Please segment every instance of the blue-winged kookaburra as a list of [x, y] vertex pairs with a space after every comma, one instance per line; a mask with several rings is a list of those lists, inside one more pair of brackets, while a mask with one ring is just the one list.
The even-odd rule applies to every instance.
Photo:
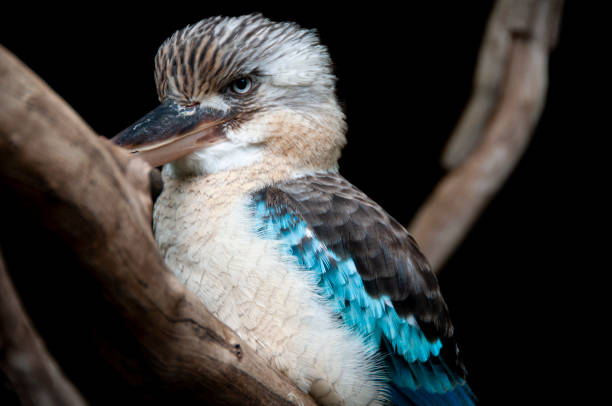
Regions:
[[303, 29], [293, 23], [276, 23], [256, 14], [232, 18], [212, 17], [178, 31], [162, 44], [155, 59], [155, 78], [161, 105], [115, 137], [114, 142], [139, 154], [153, 166], [163, 165], [164, 190], [154, 205], [154, 233], [167, 265], [188, 288], [194, 291], [213, 314], [233, 330], [273, 366], [322, 405], [471, 405], [475, 400], [466, 382], [454, 339], [451, 321], [436, 279], [412, 237], [396, 220], [339, 174], [337, 162], [345, 142], [345, 119], [337, 101], [330, 57], [314, 31]]

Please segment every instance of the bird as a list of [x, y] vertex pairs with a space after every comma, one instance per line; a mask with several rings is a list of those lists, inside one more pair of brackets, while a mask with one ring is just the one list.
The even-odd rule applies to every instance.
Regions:
[[316, 30], [303, 28], [295, 22], [274, 22], [259, 13], [245, 15], [209, 17], [175, 32], [161, 44], [155, 57], [155, 81], [161, 105], [112, 138], [112, 142], [141, 157], [153, 167], [162, 167], [163, 190], [154, 205], [153, 224], [154, 235], [167, 266], [188, 289], [192, 290], [212, 314], [232, 329], [276, 370], [322, 405], [474, 405], [477, 400], [466, 381], [466, 373], [454, 336], [454, 328], [436, 278], [414, 239], [398, 221], [340, 174], [338, 160], [346, 141], [346, 118], [338, 100], [333, 63]]

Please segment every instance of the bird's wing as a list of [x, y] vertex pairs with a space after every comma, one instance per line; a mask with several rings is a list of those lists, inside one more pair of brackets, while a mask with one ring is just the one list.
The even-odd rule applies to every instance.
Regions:
[[279, 240], [303, 268], [315, 274], [323, 296], [349, 327], [359, 332], [374, 351], [378, 350], [388, 354], [386, 361], [392, 383], [393, 400], [398, 404], [413, 402], [421, 404], [432, 396], [432, 404], [472, 404], [473, 395], [465, 383], [465, 374], [453, 337], [453, 328], [445, 301], [441, 295], [436, 278], [414, 240], [404, 228], [378, 205], [337, 173], [317, 173], [270, 186], [253, 194], [253, 211], [262, 235]]

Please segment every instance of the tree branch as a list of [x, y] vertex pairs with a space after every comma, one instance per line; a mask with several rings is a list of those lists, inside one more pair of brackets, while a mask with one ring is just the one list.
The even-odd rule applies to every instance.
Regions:
[[[213, 317], [193, 294], [184, 288], [166, 268], [150, 230], [151, 208], [149, 166], [95, 134], [68, 105], [10, 53], [0, 46], [0, 153], [0, 182], [20, 198], [31, 203], [46, 228], [71, 246], [82, 270], [93, 277], [104, 298], [126, 326], [126, 341], [135, 340], [144, 357], [138, 358], [118, 347], [113, 351], [137, 364], [129, 373], [117, 366], [118, 373], [127, 374], [145, 370], [157, 380], [150, 385], [158, 390], [183, 391], [183, 398], [191, 403], [285, 405], [291, 404], [314, 405], [313, 401], [272, 369], [232, 331]], [[58, 295], [71, 295], [74, 288], [68, 284]]]
[[547, 87], [548, 54], [556, 43], [563, 4], [562, 0], [498, 0], [489, 21], [478, 63], [472, 97], [446, 147], [443, 156], [443, 164], [452, 170], [441, 181], [417, 213], [409, 228], [429, 259], [434, 270], [438, 271], [463, 239], [481, 212], [510, 175], [528, 144], [543, 109]]
[[0, 249], [0, 349], [0, 367], [6, 374], [22, 402], [26, 406], [44, 405], [49, 406], [80, 406], [87, 405], [81, 395], [65, 377], [55, 361], [48, 352], [43, 342], [34, 329], [17, 296], [5, 267], [4, 260]]

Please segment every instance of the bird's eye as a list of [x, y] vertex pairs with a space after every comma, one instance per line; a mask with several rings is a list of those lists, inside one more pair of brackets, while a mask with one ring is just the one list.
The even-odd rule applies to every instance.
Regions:
[[240, 94], [244, 94], [250, 91], [252, 87], [252, 81], [251, 79], [247, 77], [243, 77], [236, 80], [231, 83], [230, 88], [234, 93]]

